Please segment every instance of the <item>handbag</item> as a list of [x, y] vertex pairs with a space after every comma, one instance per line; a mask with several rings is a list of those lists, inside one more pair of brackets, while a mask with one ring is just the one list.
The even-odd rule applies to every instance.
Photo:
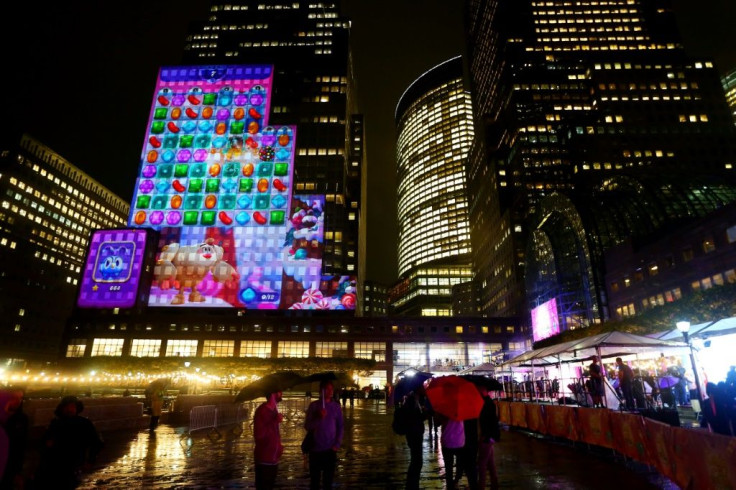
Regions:
[[315, 442], [314, 436], [314, 432], [310, 429], [305, 436], [301, 444], [301, 450], [303, 454], [307, 454], [313, 449]]

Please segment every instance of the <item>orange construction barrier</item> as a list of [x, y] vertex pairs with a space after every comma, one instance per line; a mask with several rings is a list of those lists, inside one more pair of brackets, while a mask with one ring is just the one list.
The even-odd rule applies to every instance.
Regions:
[[511, 424], [511, 402], [503, 401], [498, 401], [498, 410], [499, 422], [509, 425]]
[[670, 452], [674, 474], [673, 481], [684, 489], [736, 489], [736, 438], [708, 432], [704, 430], [678, 429], [673, 430], [674, 442]]
[[528, 429], [538, 433], [545, 434], [547, 433], [545, 416], [545, 405], [531, 403], [526, 405], [526, 416]]
[[610, 412], [609, 415], [610, 425], [614, 442], [613, 448], [620, 453], [626, 456], [641, 462], [648, 463], [648, 445], [647, 436], [645, 428], [645, 419], [639, 415], [626, 413]]
[[511, 425], [517, 427], [523, 428], [527, 428], [526, 407], [526, 403], [511, 403]]
[[651, 419], [647, 419], [644, 423], [647, 443], [647, 463], [653, 465], [661, 474], [674, 481], [675, 477], [674, 464], [672, 449], [674, 445], [674, 431], [672, 426]]
[[609, 415], [610, 412], [606, 409], [596, 408], [578, 408], [577, 413], [579, 440], [583, 441], [587, 443], [609, 448], [614, 448], [615, 446], [611, 425], [611, 419]]
[[572, 407], [549, 405], [545, 407], [545, 419], [547, 431], [549, 435], [566, 438], [573, 441], [578, 441], [576, 408]]

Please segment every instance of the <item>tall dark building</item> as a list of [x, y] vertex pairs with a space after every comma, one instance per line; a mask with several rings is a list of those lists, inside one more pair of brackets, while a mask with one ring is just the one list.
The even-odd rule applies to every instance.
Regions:
[[469, 0], [466, 4], [468, 62], [477, 133], [468, 166], [472, 250], [476, 269], [475, 283], [482, 313], [488, 316], [525, 315], [529, 309], [555, 297], [563, 329], [583, 327], [610, 317], [605, 290], [603, 252], [627, 238], [645, 238], [690, 220], [696, 220], [736, 198], [736, 133], [715, 68], [710, 61], [688, 59], [682, 48], [670, 0], [563, 1]]
[[298, 153], [295, 157], [294, 194], [324, 194], [326, 198], [323, 274], [358, 275], [360, 260], [358, 231], [361, 220], [361, 194], [363, 163], [363, 120], [357, 113], [352, 65], [349, 47], [349, 21], [340, 16], [337, 2], [316, 3], [276, 1], [247, 0], [234, 4], [212, 1], [208, 20], [191, 26], [185, 47], [184, 64], [201, 65], [224, 63], [272, 64], [275, 69], [269, 122], [274, 125], [293, 124], [298, 125]]
[[50, 360], [56, 358], [65, 323], [72, 311], [91, 232], [96, 229], [125, 226], [129, 204], [49, 148], [26, 134], [14, 144], [0, 149], [0, 264], [0, 290], [4, 291], [0, 306], [0, 358], [10, 362]]

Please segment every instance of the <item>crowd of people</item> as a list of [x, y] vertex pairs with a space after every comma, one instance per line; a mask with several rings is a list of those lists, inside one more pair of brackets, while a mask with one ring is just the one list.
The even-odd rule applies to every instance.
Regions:
[[468, 488], [473, 490], [486, 488], [486, 483], [490, 478], [491, 488], [498, 488], [498, 477], [494, 457], [494, 446], [500, 439], [500, 430], [496, 406], [485, 387], [477, 386], [483, 400], [483, 406], [477, 419], [454, 420], [434, 411], [421, 385], [401, 400], [397, 400], [396, 412], [401, 411], [406, 414], [402, 416], [403, 433], [410, 451], [410, 462], [407, 471], [406, 490], [416, 490], [420, 488], [420, 475], [424, 460], [423, 453], [423, 442], [426, 420], [429, 426], [430, 440], [441, 428], [440, 443], [445, 470], [446, 489], [457, 488], [464, 477], [467, 481]]
[[29, 419], [23, 411], [24, 390], [18, 388], [10, 387], [0, 390], [0, 489], [20, 489], [29, 487], [43, 489], [51, 488], [63, 490], [75, 488], [79, 483], [83, 471], [90, 468], [95, 462], [97, 455], [103, 446], [103, 441], [93, 423], [81, 414], [84, 408], [83, 403], [75, 396], [63, 397], [54, 412], [54, 417], [42, 436], [39, 462], [31, 478], [26, 478], [23, 471], [28, 445]]

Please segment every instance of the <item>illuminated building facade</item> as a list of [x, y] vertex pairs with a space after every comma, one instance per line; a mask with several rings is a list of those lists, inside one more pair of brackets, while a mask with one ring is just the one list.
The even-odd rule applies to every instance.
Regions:
[[[363, 130], [362, 119], [358, 117], [349, 47], [349, 21], [340, 16], [337, 2], [307, 2], [247, 0], [234, 4], [212, 1], [207, 21], [191, 25], [185, 48], [184, 63], [201, 64], [261, 63], [275, 66], [274, 83], [269, 123], [275, 125], [296, 124], [299, 131], [299, 148], [295, 157], [294, 194], [324, 194], [326, 223], [323, 268], [324, 274], [357, 275], [364, 257], [359, 256], [359, 230], [361, 221], [363, 156], [362, 146]], [[358, 137], [361, 144], [354, 144]]]
[[470, 96], [463, 86], [461, 57], [457, 57], [440, 64], [428, 71], [412, 83], [399, 100], [396, 111], [397, 139], [398, 219], [399, 231], [398, 262], [400, 281], [391, 291], [390, 301], [394, 313], [402, 315], [431, 316], [450, 316], [452, 312], [451, 286], [470, 280], [471, 275], [468, 212], [465, 179], [465, 160], [473, 138], [472, 115]]
[[611, 317], [604, 279], [604, 251], [628, 238], [655, 234], [679, 222], [698, 218], [736, 199], [736, 136], [717, 73], [710, 61], [687, 59], [680, 42], [670, 0], [559, 1], [473, 0], [466, 3], [470, 79], [477, 135], [468, 166], [471, 233], [476, 270], [475, 280], [481, 313], [488, 316], [515, 315], [526, 317], [532, 308], [556, 297], [563, 330], [582, 327]]
[[49, 148], [24, 134], [14, 146], [2, 148], [0, 155], [0, 261], [3, 265], [0, 274], [0, 289], [4, 292], [0, 309], [0, 357], [12, 361], [55, 359], [66, 320], [71, 313], [91, 232], [96, 229], [124, 226], [129, 208], [127, 203]]
[[736, 123], [736, 68], [723, 77], [722, 80], [723, 88], [725, 92], [727, 102], [732, 114], [735, 125]]

